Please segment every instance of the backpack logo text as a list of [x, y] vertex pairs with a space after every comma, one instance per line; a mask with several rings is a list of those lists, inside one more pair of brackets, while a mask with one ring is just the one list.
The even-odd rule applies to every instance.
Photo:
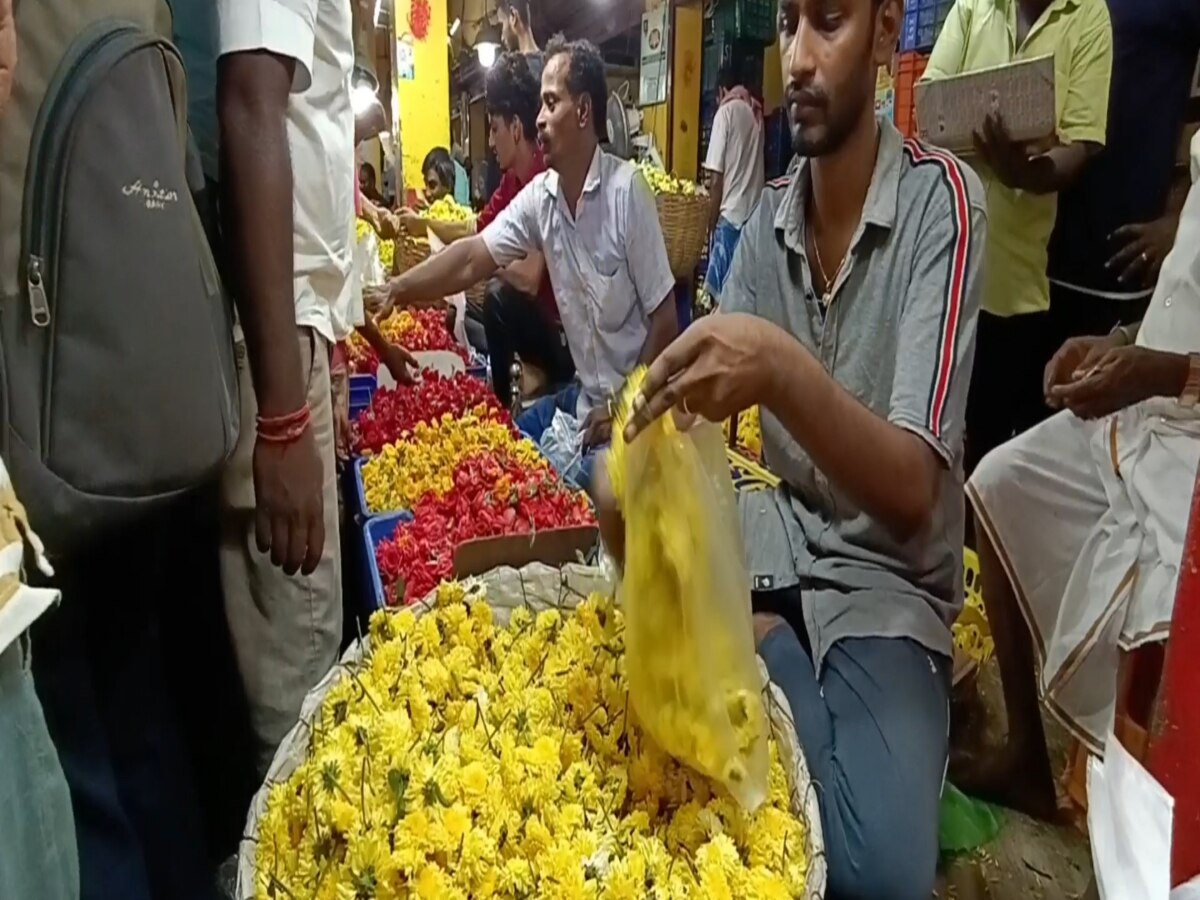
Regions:
[[141, 180], [137, 178], [132, 184], [125, 186], [122, 190], [124, 196], [133, 197], [144, 203], [146, 208], [160, 210], [165, 209], [168, 203], [177, 203], [179, 198], [176, 190], [160, 188], [160, 183], [156, 180], [149, 186], [144, 185]]

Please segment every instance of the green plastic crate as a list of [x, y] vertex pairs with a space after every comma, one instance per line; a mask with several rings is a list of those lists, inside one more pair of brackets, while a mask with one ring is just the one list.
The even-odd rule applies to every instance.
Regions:
[[714, 30], [719, 29], [731, 38], [756, 42], [766, 46], [773, 44], [777, 35], [777, 9], [776, 0], [720, 0], [714, 11]]

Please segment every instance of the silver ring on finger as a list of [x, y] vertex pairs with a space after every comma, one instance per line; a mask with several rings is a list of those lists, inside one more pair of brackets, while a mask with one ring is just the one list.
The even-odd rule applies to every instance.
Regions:
[[681, 408], [684, 413], [689, 416], [693, 415], [688, 406], [687, 398], [685, 396], [681, 403]]

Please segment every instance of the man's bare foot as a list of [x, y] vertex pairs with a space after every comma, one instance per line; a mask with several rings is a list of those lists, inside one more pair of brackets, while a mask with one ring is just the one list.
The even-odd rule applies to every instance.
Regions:
[[981, 754], [961, 751], [951, 751], [948, 778], [957, 788], [969, 796], [1024, 813], [1036, 819], [1049, 822], [1061, 821], [1056, 788], [1048, 758], [1037, 759], [1038, 754], [1016, 752], [1006, 748]]

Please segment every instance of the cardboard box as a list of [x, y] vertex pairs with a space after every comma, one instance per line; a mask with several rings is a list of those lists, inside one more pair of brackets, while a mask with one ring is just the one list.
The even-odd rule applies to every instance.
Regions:
[[1039, 142], [1054, 137], [1057, 122], [1054, 56], [1044, 56], [997, 67], [979, 70], [948, 78], [918, 83], [915, 88], [918, 138], [961, 155], [974, 153], [973, 135], [982, 129], [987, 116], [999, 113], [1012, 139], [1023, 142]]

